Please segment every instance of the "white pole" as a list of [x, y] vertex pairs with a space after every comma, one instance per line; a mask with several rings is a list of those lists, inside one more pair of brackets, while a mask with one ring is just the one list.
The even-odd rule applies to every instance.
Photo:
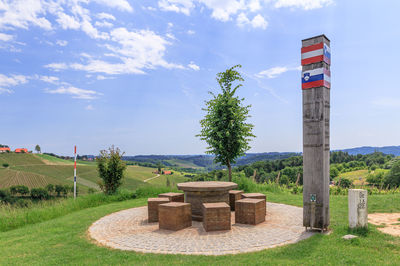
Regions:
[[74, 152], [74, 199], [76, 199], [76, 162], [77, 156], [76, 151], [76, 147], [75, 145]]

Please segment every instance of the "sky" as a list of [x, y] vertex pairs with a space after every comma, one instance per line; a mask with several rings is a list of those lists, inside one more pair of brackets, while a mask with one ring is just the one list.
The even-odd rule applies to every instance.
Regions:
[[108, 0], [34, 0], [12, 1], [0, 0], [0, 144], [7, 144], [13, 149], [23, 147], [33, 150], [38, 143], [43, 151], [66, 155], [73, 154], [73, 146], [77, 145], [79, 154], [94, 154], [114, 144], [128, 155], [149, 154], [204, 154], [207, 145], [194, 135], [200, 132], [200, 121], [205, 114], [202, 109], [205, 101], [210, 99], [209, 91], [219, 93], [215, 75], [237, 64], [242, 64], [241, 73], [245, 80], [238, 93], [251, 107], [249, 121], [253, 124], [256, 137], [250, 144], [251, 152], [302, 151], [302, 103], [300, 57], [301, 40], [324, 33], [331, 41], [331, 150], [361, 146], [400, 145], [399, 134], [400, 89], [395, 79], [398, 69], [400, 35], [398, 13], [400, 1], [330, 0]]

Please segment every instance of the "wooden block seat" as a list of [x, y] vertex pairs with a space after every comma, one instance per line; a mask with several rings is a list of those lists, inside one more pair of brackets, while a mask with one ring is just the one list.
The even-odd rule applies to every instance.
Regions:
[[163, 229], [177, 231], [183, 229], [192, 225], [191, 210], [191, 203], [173, 202], [161, 204], [159, 206], [159, 229]]
[[261, 193], [243, 193], [242, 195], [242, 199], [249, 198], [258, 199], [262, 199], [266, 200], [266, 195]]
[[216, 203], [202, 203], [203, 221], [203, 228], [207, 231], [231, 230], [231, 214], [230, 207], [227, 203], [223, 202]]
[[241, 199], [243, 191], [241, 190], [230, 190], [229, 193], [229, 201], [231, 210], [234, 211], [235, 209], [235, 203], [236, 201]]
[[148, 222], [152, 223], [153, 222], [158, 222], [159, 217], [158, 214], [158, 206], [161, 204], [168, 203], [170, 199], [166, 198], [148, 198]]
[[263, 199], [246, 198], [236, 201], [235, 210], [235, 223], [248, 224], [255, 225], [265, 221], [266, 211], [266, 201]]
[[162, 197], [167, 198], [171, 201], [169, 202], [184, 202], [184, 194], [182, 193], [178, 193], [171, 192], [167, 193], [163, 193], [158, 195], [158, 197]]

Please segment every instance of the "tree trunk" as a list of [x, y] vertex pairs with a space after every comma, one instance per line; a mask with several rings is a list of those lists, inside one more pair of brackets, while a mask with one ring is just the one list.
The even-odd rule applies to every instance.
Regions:
[[230, 161], [228, 161], [227, 164], [229, 176], [229, 182], [233, 181], [232, 180], [232, 171]]

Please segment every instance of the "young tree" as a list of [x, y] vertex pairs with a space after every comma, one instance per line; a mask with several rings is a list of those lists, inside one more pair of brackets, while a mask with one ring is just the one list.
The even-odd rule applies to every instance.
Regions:
[[220, 94], [216, 95], [210, 92], [213, 98], [206, 102], [206, 106], [203, 110], [207, 112], [204, 119], [200, 121], [202, 128], [201, 133], [197, 136], [206, 141], [208, 145], [206, 153], [215, 155], [214, 161], [227, 166], [229, 174], [229, 181], [232, 181], [232, 165], [238, 157], [244, 155], [246, 151], [250, 149], [249, 142], [254, 135], [252, 133], [253, 125], [245, 122], [249, 116], [249, 111], [250, 105], [246, 106], [243, 105], [244, 98], [241, 99], [235, 95], [237, 89], [243, 85], [239, 84], [233, 87], [234, 82], [245, 81], [236, 69], [241, 65], [237, 65], [222, 72], [217, 74], [217, 79], [222, 91]]
[[35, 150], [37, 153], [41, 153], [41, 149], [39, 145], [37, 145], [35, 146]]
[[119, 148], [116, 148], [112, 145], [107, 152], [107, 150], [102, 150], [99, 157], [97, 159], [97, 165], [100, 177], [102, 180], [102, 188], [105, 194], [114, 194], [122, 183], [123, 178], [124, 176], [124, 172], [126, 168], [126, 164], [122, 160], [123, 153], [121, 152]]

